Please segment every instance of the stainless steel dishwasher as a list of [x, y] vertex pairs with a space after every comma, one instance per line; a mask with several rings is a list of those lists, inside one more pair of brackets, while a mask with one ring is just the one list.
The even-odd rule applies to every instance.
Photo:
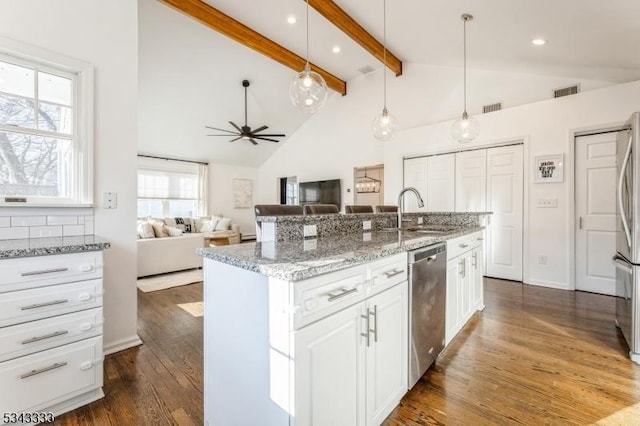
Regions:
[[410, 305], [409, 332], [409, 375], [408, 380], [409, 388], [413, 387], [431, 365], [444, 347], [445, 329], [446, 275], [446, 243], [440, 243], [409, 252], [408, 261], [409, 265], [409, 301]]

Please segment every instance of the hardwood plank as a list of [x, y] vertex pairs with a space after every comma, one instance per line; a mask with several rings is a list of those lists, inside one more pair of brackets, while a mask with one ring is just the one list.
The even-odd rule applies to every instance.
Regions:
[[[314, 0], [309, 2], [309, 6], [313, 8], [353, 40], [379, 60], [384, 64], [384, 45], [380, 42], [367, 31], [355, 20], [349, 15], [332, 0]], [[401, 76], [403, 71], [402, 63], [387, 47], [386, 54], [386, 66], [397, 76]]]
[[[294, 53], [204, 2], [200, 0], [159, 0], [162, 2], [187, 15], [214, 30], [298, 72], [302, 71], [306, 63], [306, 59]], [[346, 82], [325, 70], [315, 65], [310, 63], [311, 69], [321, 75], [325, 80], [328, 87], [344, 96], [347, 92], [347, 86]]]

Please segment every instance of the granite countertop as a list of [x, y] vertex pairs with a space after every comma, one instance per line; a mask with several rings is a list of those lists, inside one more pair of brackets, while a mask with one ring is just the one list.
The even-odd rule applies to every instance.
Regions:
[[479, 225], [471, 227], [459, 227], [446, 234], [433, 235], [410, 231], [377, 231], [354, 235], [349, 235], [315, 239], [248, 243], [198, 249], [197, 254], [210, 259], [268, 276], [290, 281], [297, 281], [360, 264], [391, 255], [423, 247], [485, 229]]
[[69, 253], [104, 250], [110, 247], [110, 243], [102, 238], [90, 234], [85, 236], [61, 237], [6, 240], [0, 240], [0, 259], [5, 259]]
[[[333, 214], [305, 215], [289, 215], [267, 216], [256, 216], [256, 221], [265, 223], [276, 222], [306, 222], [310, 220], [327, 219], [353, 218], [362, 219], [368, 219], [387, 216], [390, 217], [397, 217], [397, 212], [384, 212], [382, 213], [340, 213], [339, 215]], [[476, 216], [491, 215], [493, 212], [408, 212], [403, 214], [404, 217], [426, 216]]]

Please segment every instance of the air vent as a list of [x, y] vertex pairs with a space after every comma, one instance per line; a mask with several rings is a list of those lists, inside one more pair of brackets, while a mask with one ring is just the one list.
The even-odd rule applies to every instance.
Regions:
[[557, 98], [572, 95], [579, 93], [579, 88], [578, 84], [573, 86], [567, 87], [554, 90], [554, 98]]
[[368, 65], [362, 67], [358, 69], [357, 70], [362, 74], [367, 74], [375, 70], [374, 69], [372, 66]]
[[502, 109], [502, 103], [500, 102], [492, 104], [483, 106], [483, 113], [488, 113], [498, 111]]

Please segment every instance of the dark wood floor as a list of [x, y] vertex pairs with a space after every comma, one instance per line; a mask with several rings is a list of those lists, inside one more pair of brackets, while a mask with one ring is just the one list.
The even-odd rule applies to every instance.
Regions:
[[[458, 425], [511, 424], [640, 425], [640, 368], [629, 361], [626, 355], [626, 346], [614, 324], [614, 298], [594, 294], [547, 289], [488, 278], [485, 283], [485, 311], [475, 315], [416, 386], [406, 395], [401, 404], [386, 421], [385, 425]], [[203, 425], [202, 364], [202, 318], [194, 318], [175, 304], [202, 300], [202, 284], [193, 285], [139, 295], [139, 333], [146, 345], [106, 357], [105, 366], [105, 399], [59, 417], [55, 424], [74, 425]]]

